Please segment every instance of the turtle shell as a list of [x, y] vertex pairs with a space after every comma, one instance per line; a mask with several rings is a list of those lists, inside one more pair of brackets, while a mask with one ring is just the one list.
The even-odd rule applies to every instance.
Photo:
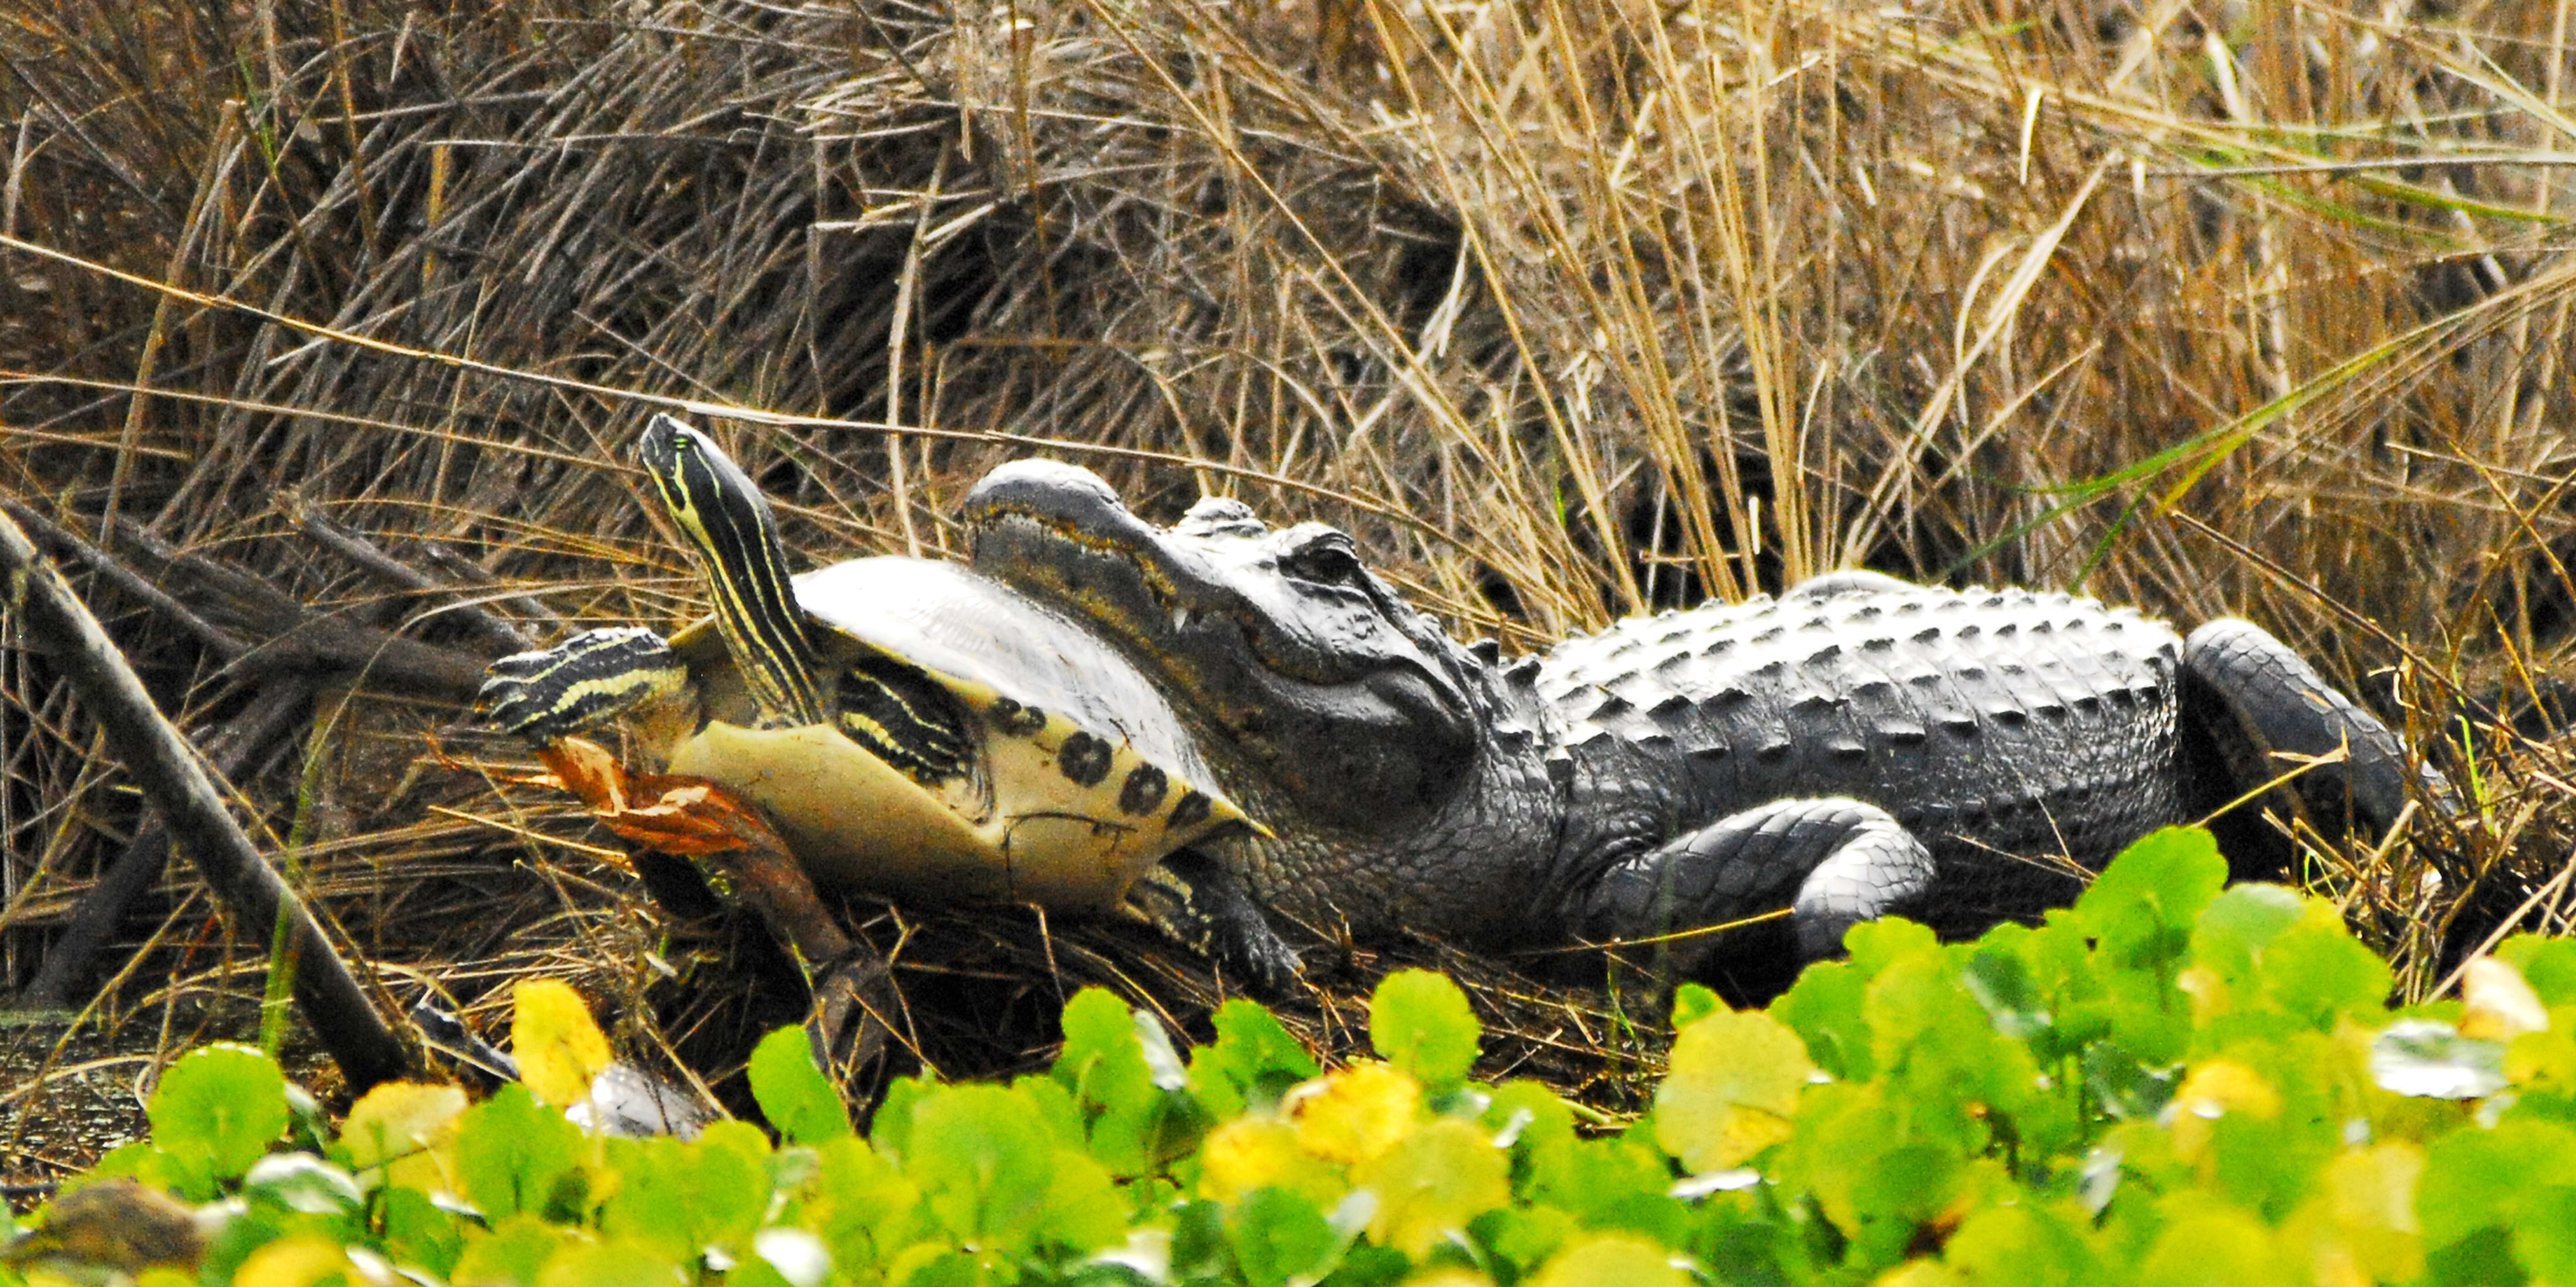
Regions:
[[671, 641], [698, 679], [701, 719], [671, 750], [670, 771], [717, 780], [759, 804], [818, 882], [940, 898], [999, 898], [1077, 910], [1114, 907], [1137, 878], [1172, 851], [1230, 828], [1259, 828], [1217, 789], [1188, 729], [1158, 689], [1114, 648], [1063, 615], [958, 564], [892, 556], [846, 561], [794, 578], [816, 650], [838, 683], [855, 665], [888, 658], [943, 689], [967, 725], [967, 771], [927, 781], [879, 758], [834, 726], [758, 729], [757, 709], [715, 630], [700, 622]]

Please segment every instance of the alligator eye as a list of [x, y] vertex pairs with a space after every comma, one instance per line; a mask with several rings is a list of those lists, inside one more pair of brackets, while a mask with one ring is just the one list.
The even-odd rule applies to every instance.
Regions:
[[1320, 542], [1303, 548], [1290, 555], [1284, 567], [1288, 574], [1298, 579], [1321, 584], [1356, 584], [1364, 573], [1361, 562], [1350, 548], [1338, 542]]

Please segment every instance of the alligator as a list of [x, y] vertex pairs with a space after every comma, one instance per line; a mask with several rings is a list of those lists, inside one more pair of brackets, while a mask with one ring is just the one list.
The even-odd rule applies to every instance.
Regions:
[[[1412, 933], [1484, 950], [1667, 939], [1665, 968], [1767, 991], [1801, 963], [1835, 953], [1856, 921], [1901, 913], [1955, 936], [2067, 902], [2112, 855], [2154, 829], [2207, 816], [2283, 775], [2289, 756], [2320, 757], [2285, 790], [2326, 833], [2385, 834], [2412, 800], [2454, 808], [2441, 774], [2414, 764], [2400, 738], [2267, 632], [2233, 617], [2182, 634], [2155, 618], [2063, 592], [1934, 588], [1863, 570], [1828, 573], [1773, 596], [1638, 617], [1509, 661], [1491, 641], [1462, 646], [1367, 568], [1349, 535], [1318, 522], [1273, 529], [1240, 500], [1207, 496], [1167, 528], [1137, 517], [1096, 474], [1061, 462], [1027, 459], [996, 468], [965, 501], [972, 568], [1072, 615], [1151, 675], [1191, 726], [1218, 785], [1269, 833], [1236, 832], [1180, 856], [1241, 887], [1208, 946], [1259, 979], [1295, 965], [1257, 909], [1365, 941]], [[1786, 911], [1746, 932], [1679, 933]]]

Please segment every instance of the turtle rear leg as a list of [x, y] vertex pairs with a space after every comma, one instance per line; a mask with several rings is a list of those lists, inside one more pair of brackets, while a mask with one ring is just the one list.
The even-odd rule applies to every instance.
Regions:
[[1257, 995], [1275, 998], [1286, 994], [1299, 977], [1302, 964], [1297, 953], [1277, 934], [1237, 873], [1197, 850], [1183, 849], [1173, 852], [1142, 876], [1129, 892], [1127, 908], [1174, 942], [1213, 960], [1245, 980]]
[[[1928, 892], [1935, 876], [1932, 857], [1923, 842], [1883, 809], [1854, 798], [1826, 797], [1774, 801], [1735, 813], [1609, 869], [1584, 899], [1581, 925], [1586, 936], [1597, 940], [1653, 938], [1737, 920], [1790, 905], [1797, 964], [1836, 954], [1852, 924], [1902, 910]], [[1697, 974], [1719, 944], [1704, 936], [1675, 951], [1675, 963], [1687, 974]]]
[[593, 727], [641, 706], [676, 693], [690, 681], [686, 666], [659, 635], [644, 628], [610, 628], [580, 633], [554, 648], [511, 655], [491, 664], [476, 701], [492, 727], [542, 743]]
[[2384, 837], [2416, 790], [2442, 814], [2457, 812], [2457, 799], [2447, 779], [2429, 765], [2414, 766], [2401, 738], [2373, 715], [2337, 690], [2285, 644], [2248, 621], [2225, 617], [2200, 626], [2185, 641], [2182, 665], [2182, 716], [2191, 745], [2216, 763], [2194, 766], [2194, 809], [2204, 814], [2298, 766], [2275, 755], [2324, 756], [2349, 747], [2348, 761], [2310, 769], [2295, 780], [2297, 798], [2311, 820], [2330, 836], [2355, 832], [2370, 838]]

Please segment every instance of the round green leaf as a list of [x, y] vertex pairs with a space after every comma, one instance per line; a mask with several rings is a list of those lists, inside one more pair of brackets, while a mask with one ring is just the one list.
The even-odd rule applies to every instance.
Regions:
[[1265, 1188], [1248, 1193], [1234, 1209], [1226, 1231], [1238, 1265], [1250, 1287], [1280, 1287], [1293, 1278], [1311, 1278], [1323, 1272], [1340, 1239], [1322, 1214], [1308, 1198], [1285, 1189]]
[[1799, 1095], [1815, 1070], [1798, 1035], [1766, 1012], [1714, 1013], [1683, 1030], [1673, 1046], [1667, 1079], [1655, 1095], [1654, 1130], [1656, 1142], [1694, 1173], [1734, 1168], [1787, 1137]]
[[1465, 1079], [1477, 1056], [1481, 1029], [1462, 991], [1444, 975], [1410, 968], [1396, 972], [1381, 982], [1370, 1003], [1370, 1035], [1373, 1048], [1383, 1057], [1432, 1090], [1444, 1088]]
[[1685, 1287], [1692, 1282], [1690, 1275], [1673, 1263], [1673, 1253], [1632, 1235], [1612, 1234], [1577, 1241], [1554, 1256], [1536, 1278], [1536, 1287]]
[[164, 1151], [201, 1165], [215, 1178], [229, 1180], [242, 1175], [282, 1135], [290, 1121], [283, 1074], [273, 1060], [253, 1047], [216, 1043], [182, 1056], [164, 1075], [147, 1109], [158, 1146]]
[[817, 1144], [855, 1134], [847, 1110], [836, 1088], [816, 1064], [809, 1037], [803, 1028], [791, 1026], [773, 1031], [757, 1045], [749, 1063], [748, 1072], [752, 1093], [764, 1116], [788, 1143]]

